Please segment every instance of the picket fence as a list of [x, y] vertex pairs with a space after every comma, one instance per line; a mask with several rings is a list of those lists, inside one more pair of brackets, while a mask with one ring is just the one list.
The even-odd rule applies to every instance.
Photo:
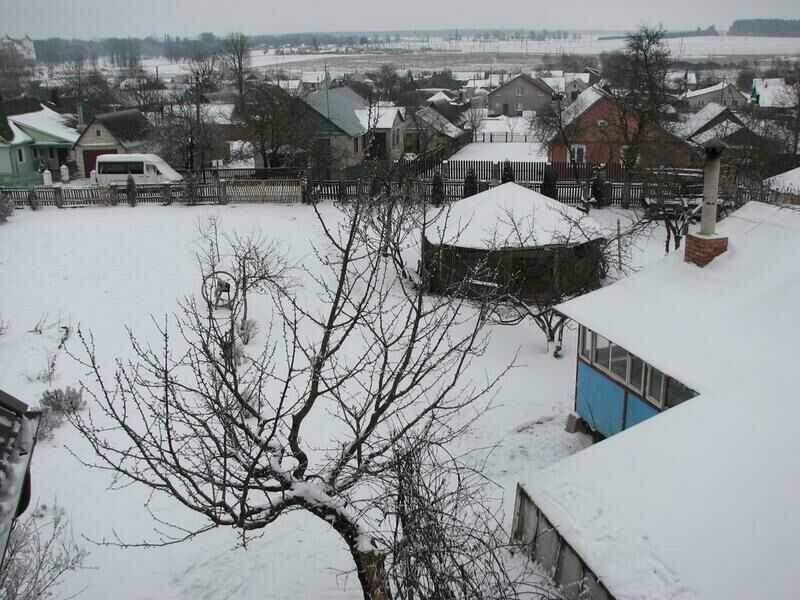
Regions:
[[[189, 204], [193, 205], [239, 203], [286, 203], [301, 202], [303, 198], [303, 184], [301, 180], [258, 180], [237, 179], [228, 181], [224, 180], [212, 183], [184, 184], [142, 184], [136, 186], [136, 204]], [[30, 193], [40, 207], [55, 206], [61, 208], [92, 206], [110, 206], [127, 203], [126, 187], [122, 185], [73, 187], [65, 186], [1, 187], [0, 191], [12, 199], [18, 209], [30, 206]]]

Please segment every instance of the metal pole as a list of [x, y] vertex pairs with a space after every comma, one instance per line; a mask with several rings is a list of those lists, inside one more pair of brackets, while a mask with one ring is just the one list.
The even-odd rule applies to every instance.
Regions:
[[701, 223], [700, 234], [712, 236], [715, 232], [720, 171], [721, 160], [720, 159], [723, 149], [727, 146], [718, 140], [713, 140], [705, 146], [706, 156], [706, 161], [704, 171], [703, 203], [701, 217]]

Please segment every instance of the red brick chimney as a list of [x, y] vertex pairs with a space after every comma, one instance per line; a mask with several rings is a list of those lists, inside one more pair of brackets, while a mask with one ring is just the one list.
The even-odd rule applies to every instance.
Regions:
[[701, 217], [701, 228], [699, 233], [689, 234], [686, 239], [684, 260], [703, 268], [718, 256], [727, 251], [729, 238], [720, 236], [715, 233], [718, 194], [720, 171], [720, 159], [722, 152], [727, 146], [724, 142], [714, 138], [705, 145], [706, 159], [704, 174], [704, 193]]

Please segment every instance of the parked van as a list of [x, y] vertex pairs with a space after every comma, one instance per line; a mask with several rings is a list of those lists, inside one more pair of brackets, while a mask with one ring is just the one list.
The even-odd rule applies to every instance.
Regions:
[[95, 170], [97, 183], [102, 185], [115, 184], [126, 184], [129, 173], [134, 179], [137, 184], [179, 182], [183, 180], [182, 176], [168, 165], [162, 158], [154, 154], [105, 154], [97, 157]]

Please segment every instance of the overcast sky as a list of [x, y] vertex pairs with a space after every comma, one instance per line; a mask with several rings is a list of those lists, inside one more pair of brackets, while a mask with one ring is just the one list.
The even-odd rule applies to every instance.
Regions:
[[123, 1], [107, 0], [0, 0], [0, 32], [16, 36], [28, 34], [32, 37], [99, 38], [118, 36], [174, 35], [193, 36], [205, 31], [223, 34], [232, 31], [242, 31], [249, 34], [321, 31], [339, 31], [456, 28], [591, 29], [630, 29], [641, 23], [662, 24], [668, 30], [703, 27], [713, 24], [724, 30], [737, 18], [800, 18], [800, 2], [796, 0], [659, 0], [507, 0], [503, 3], [484, 0], [405, 0], [400, 2], [380, 0], [127, 0]]

